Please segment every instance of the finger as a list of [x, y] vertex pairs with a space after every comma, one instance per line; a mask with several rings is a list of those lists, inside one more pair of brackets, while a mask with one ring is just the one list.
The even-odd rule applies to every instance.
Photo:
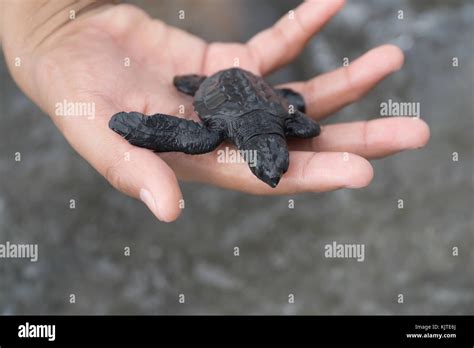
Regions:
[[359, 99], [369, 91], [384, 78], [395, 71], [400, 69], [403, 64], [404, 58], [402, 51], [398, 47], [391, 45], [384, 45], [371, 50], [347, 66], [314, 78], [308, 81], [291, 83], [280, 86], [292, 89], [302, 94], [305, 100], [307, 113], [317, 119], [320, 119], [333, 113], [346, 105]]
[[[179, 208], [182, 197], [177, 180], [172, 170], [154, 152], [144, 149], [135, 147], [131, 147], [126, 149], [121, 155], [122, 158], [115, 162], [110, 162], [103, 158], [102, 161], [96, 169], [103, 174], [106, 179], [117, 189], [122, 192], [133, 197], [138, 198], [146, 205], [159, 220], [166, 222], [174, 221], [179, 215], [182, 210]], [[126, 141], [120, 138], [119, 142]]]
[[397, 117], [395, 118], [378, 119], [369, 121], [355, 122], [324, 126], [320, 136], [312, 139], [292, 139], [289, 145], [291, 150], [310, 151], [318, 151], [351, 152], [363, 157], [370, 159], [379, 158], [393, 154], [403, 150], [420, 148], [426, 145], [429, 139], [430, 133], [428, 125], [422, 120], [418, 118]]
[[193, 162], [193, 157], [184, 155], [176, 156], [166, 155], [164, 158], [180, 177], [186, 180], [205, 182], [225, 188], [256, 194], [275, 195], [308, 192], [318, 192], [329, 191], [344, 188], [359, 188], [367, 186], [373, 178], [373, 169], [369, 162], [363, 158], [353, 154], [322, 152], [318, 153], [294, 151], [290, 153], [290, 165], [288, 170], [283, 176], [276, 188], [271, 188], [254, 176], [246, 163], [218, 163], [216, 152], [201, 156]]
[[276, 69], [288, 63], [296, 57], [302, 50], [310, 38], [322, 28], [339, 10], [345, 2], [341, 0], [307, 0], [293, 11], [289, 12], [270, 28], [259, 33], [248, 41], [247, 46], [255, 59], [258, 61], [259, 68], [262, 75], [267, 74]]
[[175, 220], [181, 212], [179, 205], [182, 195], [176, 178], [170, 167], [155, 154], [148, 150], [132, 146], [125, 140], [108, 128], [107, 123], [113, 112], [107, 111], [104, 115], [96, 116], [93, 120], [71, 119], [62, 122], [60, 127], [71, 145], [100, 173], [119, 191], [143, 201], [158, 219], [167, 222]]

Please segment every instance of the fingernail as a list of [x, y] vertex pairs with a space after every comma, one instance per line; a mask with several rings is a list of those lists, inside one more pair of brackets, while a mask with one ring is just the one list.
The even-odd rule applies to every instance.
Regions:
[[139, 192], [140, 198], [154, 214], [160, 221], [163, 221], [159, 213], [156, 202], [151, 192], [143, 188]]

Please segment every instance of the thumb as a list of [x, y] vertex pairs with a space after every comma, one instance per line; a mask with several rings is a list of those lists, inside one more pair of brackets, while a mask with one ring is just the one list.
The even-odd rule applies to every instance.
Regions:
[[140, 199], [153, 213], [160, 220], [166, 222], [174, 221], [179, 215], [181, 211], [180, 206], [180, 202], [182, 198], [181, 192], [175, 175], [171, 168], [155, 154], [149, 150], [133, 147], [122, 153], [121, 158], [111, 163], [103, 159], [98, 169], [111, 184], [118, 190], [130, 196]]
[[56, 123], [68, 141], [80, 155], [84, 158], [118, 190], [130, 196], [142, 200], [158, 219], [165, 222], [170, 222], [175, 220], [181, 212], [180, 205], [182, 196], [177, 179], [172, 169], [158, 156], [149, 150], [133, 146], [114, 132], [108, 128], [108, 117], [97, 117], [93, 120], [75, 119], [62, 120]]

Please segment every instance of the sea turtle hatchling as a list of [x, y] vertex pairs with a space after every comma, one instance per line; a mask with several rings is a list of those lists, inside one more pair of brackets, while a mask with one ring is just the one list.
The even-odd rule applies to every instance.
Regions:
[[201, 154], [213, 151], [226, 139], [231, 140], [239, 150], [252, 151], [256, 154], [255, 164], [249, 166], [254, 175], [272, 187], [276, 187], [289, 165], [289, 156], [286, 137], [310, 138], [320, 134], [320, 126], [304, 114], [305, 108], [303, 96], [289, 89], [275, 89], [262, 78], [240, 68], [232, 68], [217, 72], [209, 77], [198, 75], [176, 76], [173, 81], [176, 88], [183, 93], [194, 96], [194, 108], [203, 123], [163, 114], [147, 116], [137, 112], [120, 112], [112, 116], [108, 126], [134, 145], [160, 152], [182, 152], [188, 154]]

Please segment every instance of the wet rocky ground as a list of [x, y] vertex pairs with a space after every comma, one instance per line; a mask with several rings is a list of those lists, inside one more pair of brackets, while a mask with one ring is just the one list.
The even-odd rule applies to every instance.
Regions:
[[[381, 84], [362, 101], [344, 109], [324, 123], [377, 118], [380, 113], [380, 103], [389, 100], [421, 103], [421, 116], [431, 127], [432, 140], [425, 149], [400, 154], [374, 162], [375, 179], [367, 189], [283, 197], [257, 197], [197, 184], [182, 184], [187, 207], [179, 220], [171, 225], [158, 222], [142, 204], [117, 192], [71, 149], [47, 117], [20, 92], [9, 76], [2, 57], [0, 61], [1, 96], [0, 157], [0, 242], [39, 243], [39, 262], [0, 259], [0, 313], [5, 314], [341, 314], [474, 314], [473, 159], [474, 3], [470, 1], [365, 1], [349, 1], [343, 10], [311, 43], [298, 60], [269, 79], [274, 82], [308, 78], [340, 66], [344, 57], [355, 58], [370, 48], [390, 41], [405, 49], [405, 68]], [[254, 33], [268, 26], [297, 3], [293, 1], [249, 1], [211, 0], [199, 1], [138, 1], [154, 16], [211, 40], [247, 40]], [[365, 261], [324, 258], [324, 245], [334, 242], [365, 244]], [[187, 19], [180, 22], [176, 12], [186, 10]], [[76, 209], [69, 209], [69, 199], [76, 199]], [[69, 294], [76, 294], [76, 304], [69, 304]], [[452, 57], [458, 57], [459, 67], [452, 67]], [[403, 199], [405, 209], [397, 209], [398, 199]], [[294, 209], [288, 209], [288, 199], [296, 201]], [[21, 163], [14, 160], [15, 152], [21, 152]], [[399, 293], [404, 295], [404, 303], [397, 303]], [[130, 247], [131, 256], [124, 256], [125, 247]], [[453, 247], [459, 247], [459, 256], [453, 256]], [[185, 294], [185, 303], [179, 303], [179, 294]], [[295, 303], [288, 303], [289, 294], [294, 294]], [[397, 19], [400, 9], [404, 14], [404, 20]], [[233, 256], [236, 245], [241, 256]], [[458, 153], [458, 161], [453, 161], [453, 153]]]

